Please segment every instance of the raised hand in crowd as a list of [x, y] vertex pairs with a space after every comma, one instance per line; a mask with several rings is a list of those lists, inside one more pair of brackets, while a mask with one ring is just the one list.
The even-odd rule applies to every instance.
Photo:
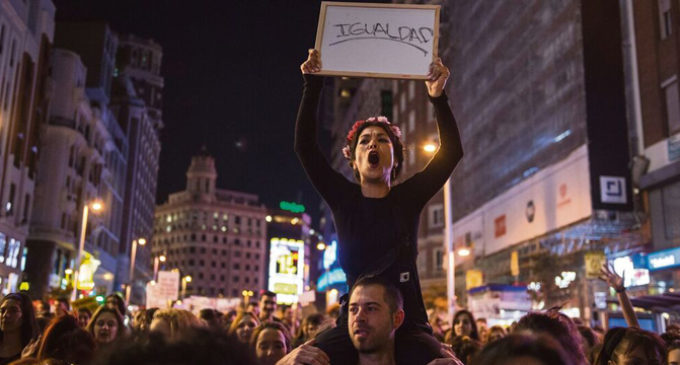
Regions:
[[628, 326], [638, 328], [640, 327], [631, 302], [626, 292], [625, 284], [625, 279], [623, 276], [619, 276], [606, 262], [601, 269], [599, 278], [605, 282], [616, 291], [618, 301], [622, 308], [622, 312]]
[[314, 346], [315, 339], [311, 339], [289, 353], [276, 363], [276, 365], [330, 365], [330, 360], [326, 353], [320, 349]]

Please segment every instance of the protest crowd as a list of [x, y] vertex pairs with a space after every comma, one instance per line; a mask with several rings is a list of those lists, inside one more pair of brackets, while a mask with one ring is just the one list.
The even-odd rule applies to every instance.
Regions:
[[[329, 357], [320, 349], [314, 346], [317, 335], [338, 326], [337, 311], [309, 314], [301, 318], [301, 310], [298, 306], [277, 305], [276, 294], [263, 290], [258, 300], [226, 313], [208, 308], [196, 308], [192, 311], [174, 308], [143, 308], [131, 313], [119, 294], [110, 294], [102, 305], [92, 312], [86, 308], [71, 308], [69, 300], [33, 301], [24, 293], [7, 294], [0, 302], [0, 364], [280, 364], [330, 364]], [[680, 360], [680, 324], [670, 324], [662, 335], [640, 329], [618, 275], [603, 267], [603, 279], [617, 291], [628, 326], [612, 328], [606, 331], [565, 315], [556, 308], [527, 314], [509, 327], [495, 326], [487, 328], [485, 319], [476, 317], [469, 311], [461, 308], [451, 317], [451, 326], [436, 324], [435, 335], [441, 343], [441, 358], [434, 360], [429, 364], [553, 364], [576, 365], [639, 364], [678, 364]], [[388, 282], [376, 277], [358, 280], [351, 289], [347, 307], [349, 335], [358, 355], [356, 361], [360, 364], [402, 364], [401, 359], [395, 357], [395, 333], [404, 320], [403, 299], [399, 291]]]

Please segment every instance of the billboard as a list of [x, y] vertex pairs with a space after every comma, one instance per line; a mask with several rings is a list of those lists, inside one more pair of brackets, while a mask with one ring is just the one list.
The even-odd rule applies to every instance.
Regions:
[[298, 301], [298, 295], [302, 294], [304, 287], [304, 242], [300, 240], [274, 237], [270, 241], [269, 280], [268, 290], [277, 293], [277, 303], [290, 304]]

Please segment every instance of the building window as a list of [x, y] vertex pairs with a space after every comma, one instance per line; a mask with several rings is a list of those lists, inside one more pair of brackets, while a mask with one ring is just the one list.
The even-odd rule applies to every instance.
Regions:
[[233, 276], [232, 280], [234, 283], [238, 283], [240, 281], [240, 277], [238, 275], [234, 275], [236, 276]]
[[673, 27], [671, 15], [671, 7], [670, 0], [659, 0], [658, 3], [659, 7], [660, 27], [660, 35], [662, 40], [668, 38], [672, 33], [672, 27]]
[[207, 253], [206, 252], [206, 249], [203, 247], [200, 248], [200, 253], [203, 254]]
[[194, 261], [193, 259], [189, 259], [188, 261], [188, 265], [190, 266], [194, 266]]
[[444, 254], [442, 249], [436, 249], [435, 252], [435, 263], [434, 268], [435, 266], [435, 271], [439, 272], [443, 271], [443, 258]]
[[196, 248], [194, 247], [190, 247], [189, 249], [189, 253], [194, 254], [196, 252]]
[[428, 208], [428, 222], [429, 228], [439, 228], [444, 226], [444, 213], [443, 204], [431, 204]]
[[678, 89], [677, 76], [673, 76], [673, 77], [661, 85], [664, 90], [666, 106], [666, 112], [668, 129], [670, 136], [676, 132], [680, 131], [680, 96]]
[[239, 270], [240, 270], [240, 265], [239, 263], [235, 263], [233, 266], [234, 269]]
[[241, 257], [241, 252], [239, 251], [235, 251], [233, 255], [233, 256], [239, 258], [237, 257]]

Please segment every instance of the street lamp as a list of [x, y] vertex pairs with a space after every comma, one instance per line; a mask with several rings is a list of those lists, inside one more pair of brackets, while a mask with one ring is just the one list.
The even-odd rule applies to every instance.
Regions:
[[181, 281], [182, 288], [181, 293], [181, 297], [184, 298], [186, 297], [186, 291], [187, 283], [189, 283], [192, 281], [192, 277], [189, 275], [187, 275], [183, 277]]
[[138, 244], [142, 246], [146, 244], [146, 238], [139, 238], [132, 241], [131, 258], [129, 272], [129, 283], [126, 289], [126, 303], [129, 304], [129, 301], [133, 284], [135, 263], [137, 250], [137, 246]]
[[154, 257], [154, 272], [153, 276], [154, 280], [157, 280], [157, 277], [160, 263], [164, 263], [166, 260], [166, 256], [162, 254], [161, 255]]
[[[444, 241], [448, 259], [447, 274], [447, 295], [448, 311], [449, 317], [453, 316], [455, 309], [455, 263], [453, 242], [452, 223], [451, 192], [451, 177], [449, 176], [444, 185], [444, 217], [445, 221], [444, 234]], [[434, 153], [437, 149], [438, 146], [433, 142], [429, 142], [423, 146], [424, 151], [430, 154]]]
[[253, 296], [254, 294], [254, 292], [250, 290], [245, 290], [245, 288], [242, 292], [242, 296], [244, 297], [243, 306], [246, 310], [249, 302], [249, 298]]
[[91, 208], [94, 213], [96, 213], [103, 210], [103, 203], [98, 200], [93, 200], [92, 202], [84, 204], [83, 209], [81, 223], [81, 230], [80, 232], [78, 248], [76, 252], [75, 267], [73, 278], [73, 288], [71, 296], [71, 300], [74, 301], [77, 297], [77, 286], [79, 271], [80, 269], [82, 252], [84, 251], [84, 247], [89, 211]]

